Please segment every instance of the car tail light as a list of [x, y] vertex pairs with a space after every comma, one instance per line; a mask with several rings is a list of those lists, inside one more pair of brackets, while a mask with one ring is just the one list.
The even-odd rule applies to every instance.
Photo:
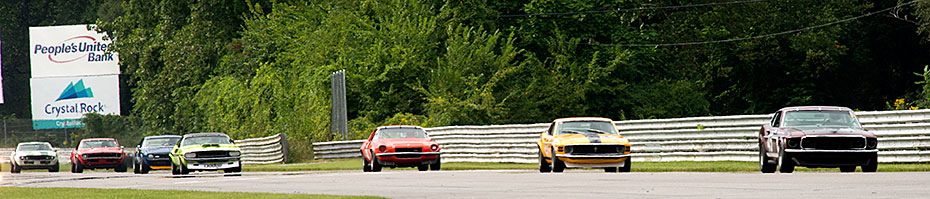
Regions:
[[435, 145], [431, 145], [431, 150], [434, 151], [438, 151], [439, 147], [440, 146], [433, 144]]
[[387, 149], [387, 147], [383, 145], [381, 146], [379, 146], [379, 152], [385, 152]]

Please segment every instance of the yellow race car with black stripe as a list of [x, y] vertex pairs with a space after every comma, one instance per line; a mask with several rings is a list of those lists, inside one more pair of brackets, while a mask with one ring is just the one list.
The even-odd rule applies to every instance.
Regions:
[[565, 118], [557, 119], [551, 123], [547, 130], [541, 133], [538, 143], [539, 168], [540, 172], [561, 172], [566, 168], [603, 168], [607, 172], [629, 172], [631, 167], [630, 156], [630, 145], [629, 140], [620, 135], [612, 120], [607, 118], [587, 117]]

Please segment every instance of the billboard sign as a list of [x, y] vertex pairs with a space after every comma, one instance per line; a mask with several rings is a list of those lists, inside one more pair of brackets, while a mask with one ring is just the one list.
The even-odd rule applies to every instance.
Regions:
[[118, 75], [65, 77], [47, 78], [31, 78], [33, 129], [72, 128], [84, 127], [81, 121], [85, 113], [113, 114], [120, 115]]
[[29, 27], [29, 51], [31, 63], [32, 78], [78, 76], [119, 74], [118, 55], [114, 52], [107, 52], [113, 40], [102, 40], [107, 35], [93, 30], [88, 30], [88, 26], [92, 27], [95, 25], [68, 25], [64, 26]]

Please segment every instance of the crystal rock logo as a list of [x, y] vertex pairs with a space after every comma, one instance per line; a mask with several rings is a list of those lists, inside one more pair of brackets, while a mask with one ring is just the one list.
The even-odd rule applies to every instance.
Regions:
[[[104, 105], [100, 102], [90, 104], [83, 102], [77, 102], [79, 103], [57, 105], [47, 104], [45, 107], [45, 113], [50, 115], [53, 114], [57, 117], [64, 113], [76, 113], [81, 114], [93, 112], [104, 112]], [[71, 99], [88, 98], [94, 98], [91, 88], [84, 87], [83, 79], [76, 83], [72, 82], [67, 86], [55, 102]]]
[[89, 36], [76, 36], [62, 41], [59, 45], [44, 46], [40, 44], [35, 45], [33, 54], [47, 54], [50, 62], [62, 64], [83, 59], [85, 56], [88, 62], [115, 61], [112, 54], [106, 51], [110, 44], [103, 44], [98, 42], [96, 38]]
[[84, 83], [83, 85], [83, 79], [77, 82], [76, 84], [72, 82], [72, 83], [67, 86], [56, 101], [71, 99], [82, 98], [93, 98], [93, 93], [91, 88], [85, 88]]

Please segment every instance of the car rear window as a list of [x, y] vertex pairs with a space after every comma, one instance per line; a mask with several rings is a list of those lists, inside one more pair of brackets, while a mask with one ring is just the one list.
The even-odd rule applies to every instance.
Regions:
[[89, 140], [87, 141], [83, 141], [78, 147], [82, 149], [86, 148], [105, 147], [118, 147], [117, 143], [115, 141], [111, 140]]
[[858, 128], [861, 126], [850, 111], [819, 110], [800, 110], [798, 111], [789, 111], [785, 113], [783, 125], [785, 127], [837, 127]]
[[615, 128], [611, 122], [603, 121], [568, 121], [562, 123], [558, 128], [556, 135], [567, 134], [577, 134], [581, 133], [585, 134], [589, 133], [600, 134], [618, 134]]
[[142, 145], [143, 148], [152, 147], [169, 147], [173, 146], [177, 143], [180, 138], [174, 137], [166, 137], [164, 138], [150, 138], [145, 140]]
[[192, 137], [186, 138], [182, 141], [181, 146], [197, 145], [210, 144], [231, 144], [228, 137], [222, 136], [204, 136], [200, 137]]
[[402, 138], [429, 138], [423, 129], [415, 128], [386, 128], [380, 130], [376, 132], [374, 139]]
[[22, 144], [24, 145], [19, 145], [16, 150], [17, 151], [49, 151], [53, 149], [48, 145], [46, 144]]

